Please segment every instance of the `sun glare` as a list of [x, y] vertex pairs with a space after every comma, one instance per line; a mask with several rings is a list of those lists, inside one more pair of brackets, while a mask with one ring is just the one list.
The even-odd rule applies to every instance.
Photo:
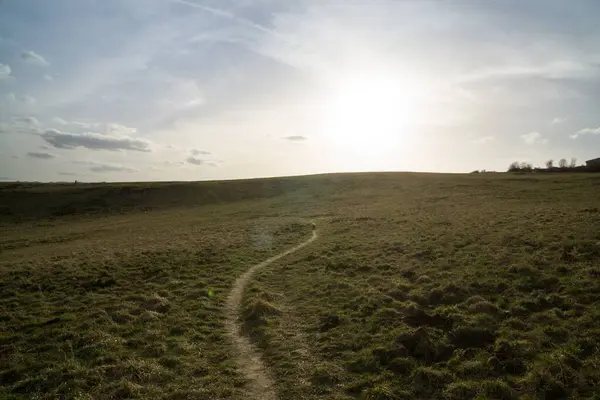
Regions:
[[388, 152], [393, 148], [408, 145], [411, 139], [410, 125], [414, 123], [419, 116], [419, 110], [415, 87], [392, 77], [371, 74], [366, 76], [353, 76], [346, 78], [334, 87], [325, 107], [324, 124], [324, 133], [334, 147], [349, 156], [361, 155], [378, 157]]

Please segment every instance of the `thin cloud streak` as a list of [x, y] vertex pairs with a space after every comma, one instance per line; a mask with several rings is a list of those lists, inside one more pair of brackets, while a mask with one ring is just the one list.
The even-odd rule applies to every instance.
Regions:
[[21, 59], [25, 62], [29, 64], [45, 67], [50, 65], [48, 61], [41, 55], [33, 51], [24, 51], [21, 55]]
[[66, 149], [74, 149], [80, 147], [96, 150], [105, 150], [112, 151], [127, 150], [143, 152], [151, 152], [150, 145], [147, 141], [124, 136], [120, 137], [88, 132], [82, 134], [68, 133], [53, 129], [44, 132], [41, 136], [46, 142], [57, 148]]
[[538, 143], [543, 144], [547, 143], [549, 139], [543, 138], [543, 136], [538, 132], [534, 131], [526, 134], [521, 135], [521, 139], [528, 145], [533, 145]]
[[228, 11], [216, 8], [206, 6], [189, 1], [183, 0], [168, 0], [173, 3], [177, 3], [199, 9], [209, 13], [215, 16], [227, 19], [242, 25], [261, 31], [261, 32], [276, 35], [276, 32], [272, 30], [254, 22], [244, 18], [242, 18]]
[[56, 155], [52, 154], [53, 153], [41, 152], [28, 152], [27, 155], [32, 158], [43, 159], [51, 159], [56, 158]]
[[289, 136], [283, 137], [283, 139], [294, 142], [299, 142], [308, 140], [307, 139], [307, 137], [299, 135], [293, 135]]
[[598, 128], [585, 128], [580, 130], [575, 133], [570, 135], [571, 140], [572, 139], [576, 139], [581, 136], [584, 135], [600, 135], [600, 127], [596, 127]]
[[127, 167], [119, 164], [114, 164], [104, 163], [92, 161], [74, 161], [73, 164], [84, 165], [89, 166], [89, 170], [94, 173], [117, 172], [125, 172], [132, 173], [139, 172], [139, 170], [134, 168]]

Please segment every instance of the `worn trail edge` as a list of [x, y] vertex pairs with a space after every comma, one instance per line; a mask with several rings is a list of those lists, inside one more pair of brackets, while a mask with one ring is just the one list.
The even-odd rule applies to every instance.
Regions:
[[227, 333], [235, 348], [237, 362], [246, 377], [249, 381], [243, 398], [247, 399], [277, 400], [277, 396], [273, 381], [267, 369], [261, 359], [259, 352], [247, 337], [242, 335], [239, 319], [242, 295], [249, 280], [256, 271], [280, 259], [301, 249], [316, 240], [318, 236], [317, 231], [313, 229], [312, 236], [307, 240], [294, 247], [276, 255], [262, 262], [251, 267], [243, 274], [236, 279], [228, 296], [225, 309], [226, 315], [226, 320], [225, 324]]

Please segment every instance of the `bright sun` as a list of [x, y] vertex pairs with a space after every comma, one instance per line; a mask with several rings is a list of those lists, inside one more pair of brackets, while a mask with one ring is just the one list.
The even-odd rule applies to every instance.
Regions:
[[410, 139], [409, 128], [419, 116], [419, 110], [415, 86], [390, 76], [378, 76], [374, 74], [352, 76], [344, 79], [334, 86], [332, 93], [325, 106], [324, 125], [324, 134], [332, 143], [334, 147], [350, 156], [361, 154], [365, 156], [378, 156], [388, 151], [392, 147], [406, 145]]

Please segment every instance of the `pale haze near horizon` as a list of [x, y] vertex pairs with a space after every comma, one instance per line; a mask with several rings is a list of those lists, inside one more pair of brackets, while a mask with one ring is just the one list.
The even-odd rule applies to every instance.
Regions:
[[0, 180], [67, 180], [100, 181], [203, 180], [356, 171], [409, 171], [468, 172], [475, 169], [504, 170], [515, 159], [542, 166], [547, 159], [577, 158], [580, 163], [600, 155], [600, 29], [600, 4], [596, 1], [521, 0], [468, 2], [450, 1], [406, 1], [144, 0], [59, 0], [48, 2], [29, 0], [0, 1]]

